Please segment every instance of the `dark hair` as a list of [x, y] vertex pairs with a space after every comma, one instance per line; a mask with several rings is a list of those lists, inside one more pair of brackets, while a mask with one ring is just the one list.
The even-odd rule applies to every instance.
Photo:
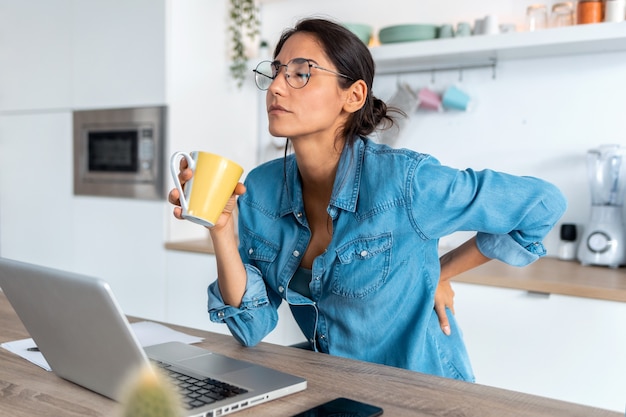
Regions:
[[325, 19], [315, 18], [308, 18], [300, 21], [292, 28], [283, 32], [276, 46], [274, 53], [274, 58], [279, 54], [286, 41], [293, 35], [300, 32], [305, 32], [314, 35], [339, 73], [347, 75], [350, 79], [342, 77], [336, 77], [342, 88], [347, 88], [356, 80], [363, 80], [367, 86], [367, 96], [364, 106], [356, 112], [350, 115], [341, 133], [346, 139], [348, 145], [352, 145], [357, 136], [369, 136], [381, 123], [384, 128], [391, 127], [395, 121], [388, 114], [387, 104], [372, 95], [372, 88], [375, 71], [375, 64], [368, 48], [360, 39], [349, 30], [340, 24]]

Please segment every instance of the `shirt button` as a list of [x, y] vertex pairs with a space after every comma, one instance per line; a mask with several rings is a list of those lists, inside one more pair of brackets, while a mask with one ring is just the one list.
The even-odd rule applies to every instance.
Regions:
[[368, 255], [368, 251], [366, 250], [364, 250], [360, 252], [360, 256], [362, 257], [366, 257]]
[[300, 252], [296, 250], [293, 252], [293, 256], [295, 257], [299, 257], [300, 253]]
[[248, 254], [251, 255], [254, 253], [254, 249], [250, 248], [248, 251]]
[[299, 212], [295, 215], [299, 218], [303, 217], [302, 216], [302, 212]]
[[217, 314], [218, 318], [223, 318], [225, 315], [226, 314], [222, 311], [219, 311]]
[[320, 276], [315, 276], [314, 279], [315, 281], [319, 281], [320, 280]]
[[284, 292], [284, 288], [282, 285], [278, 287], [279, 292], [282, 293]]

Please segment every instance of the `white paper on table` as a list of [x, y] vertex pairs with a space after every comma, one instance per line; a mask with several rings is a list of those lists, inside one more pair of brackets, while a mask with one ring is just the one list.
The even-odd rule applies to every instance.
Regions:
[[158, 323], [146, 321], [140, 321], [142, 322], [131, 323], [131, 327], [142, 347], [145, 347], [157, 344], [176, 341], [188, 344], [198, 343], [204, 340], [203, 338], [192, 336], [172, 329], [164, 325]]
[[[176, 341], [188, 344], [198, 343], [204, 340], [203, 338], [192, 336], [172, 329], [166, 326], [153, 322], [143, 321], [130, 324], [141, 346], [145, 347], [161, 343]], [[32, 338], [2, 343], [0, 347], [18, 355], [36, 365], [50, 372], [51, 369], [41, 352], [37, 351], [29, 351], [28, 349], [37, 348]]]
[[22, 357], [48, 371], [52, 370], [43, 356], [39, 351], [29, 351], [28, 348], [37, 348], [32, 338], [28, 338], [30, 339], [25, 339], [9, 342], [4, 343], [0, 345], [3, 348]]

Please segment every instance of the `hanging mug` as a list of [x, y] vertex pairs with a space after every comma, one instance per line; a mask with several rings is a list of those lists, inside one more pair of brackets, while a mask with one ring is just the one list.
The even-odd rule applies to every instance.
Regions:
[[467, 111], [471, 108], [472, 101], [469, 95], [460, 89], [455, 86], [451, 86], [447, 88], [442, 97], [442, 104], [444, 108], [456, 110]]
[[419, 90], [418, 95], [419, 107], [421, 108], [438, 111], [441, 111], [441, 97], [437, 93], [425, 87]]

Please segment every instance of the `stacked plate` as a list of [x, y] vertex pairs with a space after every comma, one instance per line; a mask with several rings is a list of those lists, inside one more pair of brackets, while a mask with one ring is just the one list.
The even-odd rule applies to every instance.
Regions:
[[437, 36], [437, 31], [438, 27], [436, 25], [424, 24], [406, 24], [404, 25], [398, 25], [382, 28], [379, 32], [379, 40], [381, 44], [401, 42], [406, 42], [426, 40], [435, 39]]

